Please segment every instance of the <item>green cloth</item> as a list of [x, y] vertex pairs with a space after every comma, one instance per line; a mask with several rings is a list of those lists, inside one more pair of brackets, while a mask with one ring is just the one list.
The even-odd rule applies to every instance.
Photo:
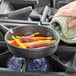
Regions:
[[[68, 21], [69, 22], [74, 18], [72, 17], [55, 17], [57, 18], [53, 18], [51, 21], [51, 27], [52, 27], [60, 34], [61, 38], [61, 40], [67, 43], [71, 44], [75, 44], [76, 42], [76, 26], [73, 27], [69, 29], [70, 28], [67, 28]], [[56, 27], [55, 25], [54, 27], [53, 23], [57, 23]]]

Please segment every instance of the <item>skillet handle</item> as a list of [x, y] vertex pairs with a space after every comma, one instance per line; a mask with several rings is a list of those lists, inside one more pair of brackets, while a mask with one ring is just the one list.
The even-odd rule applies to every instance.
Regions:
[[3, 32], [11, 31], [9, 32], [13, 33], [12, 29], [8, 29], [7, 27], [0, 23], [0, 27], [5, 31]]
[[5, 26], [2, 24], [0, 24], [0, 27], [6, 31], [10, 30]]

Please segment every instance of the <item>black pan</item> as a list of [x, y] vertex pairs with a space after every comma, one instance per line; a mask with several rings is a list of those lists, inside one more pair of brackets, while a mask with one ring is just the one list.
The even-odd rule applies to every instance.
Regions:
[[[38, 58], [46, 56], [50, 55], [49, 56], [53, 54], [56, 50], [58, 46], [60, 39], [60, 37], [58, 33], [53, 29], [47, 26], [43, 26], [33, 25], [26, 24], [25, 26], [18, 26], [14, 28], [9, 29], [3, 25], [1, 24], [0, 24], [2, 28], [3, 28], [8, 31], [5, 35], [5, 40], [7, 44], [9, 51], [14, 55], [18, 57], [29, 58]], [[10, 40], [12, 35], [14, 36], [18, 36], [29, 35], [33, 33], [36, 33], [34, 32], [39, 32], [40, 34], [40, 36], [45, 36], [50, 37], [51, 36], [56, 40], [58, 41], [53, 45], [47, 46], [49, 47], [39, 48], [28, 48], [30, 49], [24, 48], [20, 48], [15, 46], [8, 43], [8, 40]]]

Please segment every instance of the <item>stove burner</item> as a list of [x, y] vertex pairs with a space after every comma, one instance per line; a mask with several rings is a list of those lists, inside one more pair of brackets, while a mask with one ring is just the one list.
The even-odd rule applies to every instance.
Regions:
[[[39, 59], [28, 59], [29, 61], [25, 63], [26, 64], [26, 70], [30, 71], [37, 70], [37, 71], [47, 71], [47, 63], [46, 61], [45, 58], [39, 58]], [[7, 66], [8, 68], [10, 68], [10, 69], [22, 69], [22, 67], [24, 63], [24, 58], [15, 57], [13, 56], [11, 59], [9, 59]], [[26, 63], [27, 63], [27, 64]]]
[[24, 58], [15, 57], [13, 56], [10, 60], [9, 58], [8, 65], [7, 63], [8, 68], [13, 69], [21, 69], [22, 66], [24, 62]]
[[32, 71], [34, 70], [37, 71], [35, 70], [40, 71], [47, 71], [47, 63], [45, 59], [46, 58], [40, 58], [38, 59], [31, 59], [27, 62], [26, 67], [26, 68], [28, 71]]

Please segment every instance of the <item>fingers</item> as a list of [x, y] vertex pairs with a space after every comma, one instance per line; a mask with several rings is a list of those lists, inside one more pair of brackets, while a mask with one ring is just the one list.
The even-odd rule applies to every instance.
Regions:
[[67, 27], [70, 28], [74, 27], [75, 25], [76, 27], [76, 19], [74, 19], [69, 22]]
[[54, 17], [65, 16], [69, 16], [68, 12], [69, 14], [70, 12], [69, 8], [67, 11], [67, 9], [63, 9], [65, 10], [60, 11], [57, 13], [56, 13]]
[[68, 5], [66, 5], [58, 9], [58, 13], [59, 12], [65, 9], [69, 9], [71, 7]]
[[72, 2], [60, 8], [58, 11], [54, 16], [54, 17], [65, 16], [69, 16], [76, 17], [76, 1]]
[[56, 16], [53, 17], [57, 17], [61, 16], [62, 17], [63, 16], [67, 16], [76, 17], [76, 8], [72, 8], [74, 9], [65, 9], [61, 11], [54, 15]]
[[54, 16], [55, 17], [60, 16], [61, 13], [62, 15], [62, 11], [66, 9], [69, 9], [69, 6], [66, 5], [66, 6], [61, 7], [58, 11]]
[[67, 4], [59, 9], [58, 11], [61, 11], [65, 9], [69, 9], [75, 7], [76, 7], [76, 1], [72, 2], [69, 2], [71, 3]]
[[[55, 17], [65, 17], [69, 16], [70, 17], [76, 17], [76, 1], [75, 1], [73, 2], [72, 2], [60, 8], [58, 11], [54, 16]], [[76, 26], [76, 19], [73, 19], [73, 20], [69, 22], [67, 27], [70, 28], [74, 26]]]

